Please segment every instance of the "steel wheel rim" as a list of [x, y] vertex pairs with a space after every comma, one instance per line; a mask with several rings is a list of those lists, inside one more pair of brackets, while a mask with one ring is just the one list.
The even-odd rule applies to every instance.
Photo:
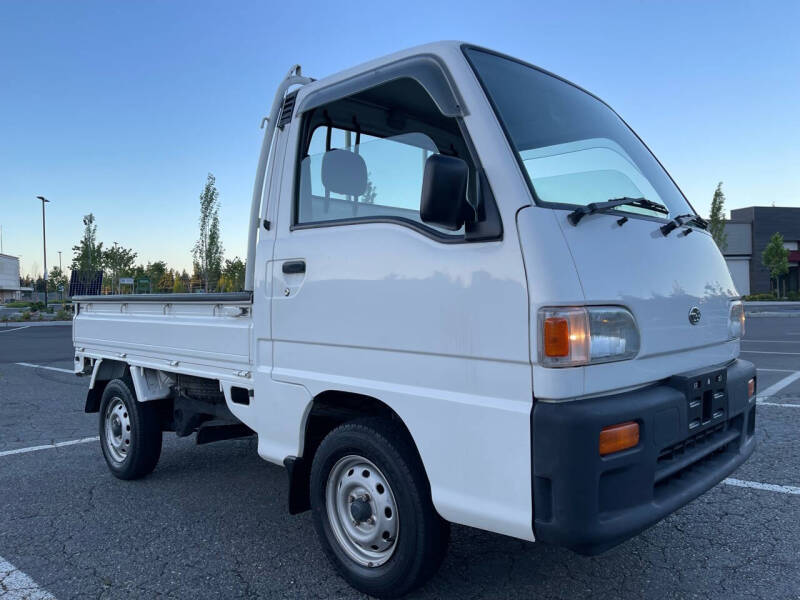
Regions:
[[131, 447], [131, 424], [129, 412], [123, 400], [115, 395], [108, 404], [104, 417], [105, 439], [105, 446], [112, 460], [117, 463], [122, 463], [127, 457]]
[[377, 567], [387, 562], [396, 550], [399, 528], [399, 517], [394, 495], [386, 477], [371, 461], [356, 455], [348, 455], [338, 460], [331, 470], [326, 485], [326, 507], [328, 520], [339, 545], [349, 558], [365, 567]]

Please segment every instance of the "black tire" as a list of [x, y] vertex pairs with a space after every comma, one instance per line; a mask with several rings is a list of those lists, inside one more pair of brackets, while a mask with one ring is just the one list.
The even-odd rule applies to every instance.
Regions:
[[[100, 442], [104, 457], [111, 473], [118, 478], [125, 480], [138, 479], [152, 472], [159, 460], [162, 446], [161, 420], [156, 402], [138, 402], [134, 396], [132, 382], [127, 379], [113, 379], [108, 383], [102, 396], [99, 414], [99, 422]], [[126, 425], [118, 428], [121, 435], [120, 450], [115, 450], [113, 442], [108, 438], [107, 412], [115, 407], [119, 407], [120, 417], [124, 417]], [[111, 440], [115, 439], [113, 430], [111, 431]]]
[[[428, 481], [416, 450], [404, 431], [387, 419], [369, 418], [346, 423], [333, 430], [324, 438], [313, 459], [310, 486], [313, 522], [324, 551], [338, 572], [355, 588], [367, 594], [381, 598], [399, 597], [424, 584], [438, 569], [446, 553], [450, 532], [449, 523], [442, 519], [434, 509]], [[396, 506], [399, 526], [394, 549], [388, 560], [379, 566], [363, 566], [350, 556], [333, 531], [326, 503], [326, 488], [331, 472], [340, 460], [353, 455], [365, 458], [377, 467], [390, 486]]]

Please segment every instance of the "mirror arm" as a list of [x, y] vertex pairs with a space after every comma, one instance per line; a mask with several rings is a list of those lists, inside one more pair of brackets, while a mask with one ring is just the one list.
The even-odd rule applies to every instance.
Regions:
[[482, 169], [478, 169], [479, 204], [476, 210], [477, 221], [466, 223], [465, 237], [467, 241], [482, 241], [502, 239], [503, 235], [503, 227], [498, 208], [495, 201], [485, 173]]
[[472, 219], [464, 219], [468, 222], [477, 223], [485, 218], [484, 202], [482, 186], [482, 179], [484, 176], [482, 169], [476, 169], [474, 179], [475, 201], [474, 205], [469, 204], [472, 209], [473, 214]]

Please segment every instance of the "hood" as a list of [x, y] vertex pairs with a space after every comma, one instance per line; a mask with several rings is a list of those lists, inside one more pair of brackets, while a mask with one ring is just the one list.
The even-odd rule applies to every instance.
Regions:
[[[597, 214], [584, 218], [576, 227], [568, 224], [565, 211], [556, 211], [557, 219], [572, 255], [580, 284], [587, 304], [613, 304], [625, 306], [633, 313], [639, 327], [641, 338], [640, 358], [677, 353], [724, 344], [729, 341], [728, 326], [730, 302], [738, 296], [725, 261], [711, 236], [706, 231], [695, 229], [687, 236], [681, 233], [687, 228], [678, 228], [665, 237], [659, 229], [663, 222], [632, 217], [622, 226], [617, 224], [618, 216]], [[689, 316], [693, 309], [699, 309], [700, 319], [694, 324]]]

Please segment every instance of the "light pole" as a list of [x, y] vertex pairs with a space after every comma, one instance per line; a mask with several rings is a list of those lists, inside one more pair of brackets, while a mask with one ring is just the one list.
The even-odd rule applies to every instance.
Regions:
[[47, 273], [46, 250], [46, 239], [45, 216], [45, 204], [50, 201], [43, 196], [38, 196], [36, 197], [42, 201], [42, 219], [43, 241], [44, 265], [44, 281], [45, 313], [47, 310], [48, 299], [47, 296]]
[[62, 271], [62, 251], [58, 251], [59, 257], [59, 270]]

